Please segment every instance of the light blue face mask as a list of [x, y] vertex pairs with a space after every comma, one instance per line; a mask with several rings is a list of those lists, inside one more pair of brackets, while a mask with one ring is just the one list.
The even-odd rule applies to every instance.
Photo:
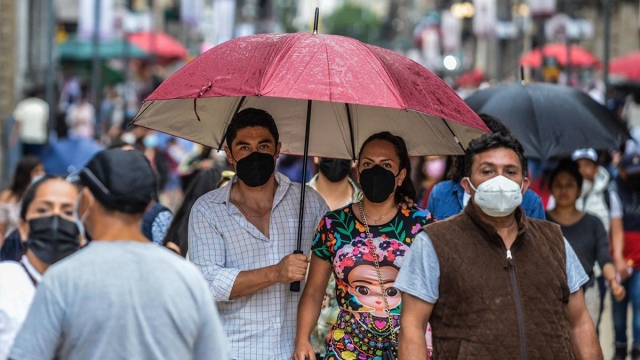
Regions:
[[157, 135], [147, 135], [143, 140], [144, 146], [147, 148], [155, 148], [157, 147], [159, 143], [159, 137], [158, 139]]

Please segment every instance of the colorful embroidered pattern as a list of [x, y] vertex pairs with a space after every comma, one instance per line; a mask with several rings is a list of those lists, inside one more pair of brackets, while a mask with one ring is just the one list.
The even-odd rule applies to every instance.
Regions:
[[401, 292], [394, 287], [395, 279], [412, 242], [420, 228], [434, 221], [427, 211], [416, 208], [400, 210], [389, 223], [378, 226], [369, 226], [385, 287], [385, 291], [394, 323], [390, 324], [378, 279], [372, 254], [366, 238], [364, 226], [353, 213], [352, 205], [330, 212], [320, 222], [312, 248], [315, 255], [332, 264], [336, 283], [336, 300], [341, 309], [338, 318], [327, 339], [326, 360], [380, 360], [384, 348], [390, 344], [392, 328], [398, 334], [400, 324]]

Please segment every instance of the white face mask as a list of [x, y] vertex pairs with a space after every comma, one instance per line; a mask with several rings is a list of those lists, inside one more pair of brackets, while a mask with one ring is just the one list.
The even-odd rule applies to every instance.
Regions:
[[504, 176], [500, 175], [486, 181], [480, 184], [476, 190], [468, 177], [467, 180], [472, 188], [475, 190], [474, 201], [484, 213], [492, 217], [502, 217], [510, 215], [522, 202], [522, 186]]

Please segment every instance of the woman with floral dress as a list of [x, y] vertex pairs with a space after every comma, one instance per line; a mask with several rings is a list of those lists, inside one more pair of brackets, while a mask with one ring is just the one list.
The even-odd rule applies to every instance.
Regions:
[[358, 165], [358, 181], [364, 195], [361, 201], [327, 213], [318, 226], [312, 249], [312, 257], [308, 278], [299, 304], [296, 344], [293, 358], [297, 360], [314, 359], [314, 351], [309, 341], [309, 337], [319, 316], [326, 287], [332, 272], [335, 278], [336, 297], [340, 310], [337, 321], [332, 328], [327, 339], [326, 360], [381, 360], [384, 350], [392, 350], [400, 329], [401, 293], [394, 286], [395, 279], [413, 240], [420, 228], [433, 221], [429, 213], [418, 208], [401, 209], [400, 202], [406, 197], [414, 200], [416, 193], [410, 177], [411, 169], [408, 153], [403, 139], [386, 132], [373, 135], [367, 139], [360, 150]]

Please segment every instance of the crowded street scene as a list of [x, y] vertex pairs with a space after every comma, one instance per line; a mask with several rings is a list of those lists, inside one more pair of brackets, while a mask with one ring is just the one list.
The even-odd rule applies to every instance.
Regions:
[[446, 360], [450, 359], [507, 360], [640, 360], [640, 0], [0, 0], [0, 360]]

